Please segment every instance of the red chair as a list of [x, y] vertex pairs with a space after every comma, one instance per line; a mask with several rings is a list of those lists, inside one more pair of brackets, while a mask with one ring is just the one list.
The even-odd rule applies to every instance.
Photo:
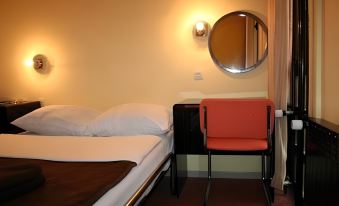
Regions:
[[204, 145], [208, 153], [208, 184], [205, 196], [204, 205], [207, 205], [211, 182], [211, 150], [224, 151], [228, 154], [252, 154], [256, 155], [260, 154], [262, 157], [262, 180], [268, 205], [271, 205], [271, 191], [269, 184], [270, 180], [267, 176], [268, 169], [267, 166], [267, 156], [271, 157], [272, 151], [272, 134], [274, 123], [274, 106], [273, 102], [267, 99], [203, 99], [200, 104], [200, 126], [204, 136]]

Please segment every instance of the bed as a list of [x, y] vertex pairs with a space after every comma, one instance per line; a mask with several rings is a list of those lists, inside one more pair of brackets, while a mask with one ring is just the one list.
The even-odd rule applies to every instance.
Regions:
[[[96, 205], [100, 206], [109, 205], [137, 205], [144, 195], [148, 193], [153, 184], [160, 175], [161, 171], [165, 171], [170, 167], [170, 163], [173, 147], [173, 136], [171, 130], [167, 130], [161, 134], [127, 134], [112, 135], [103, 129], [104, 122], [99, 121], [100, 129], [101, 133], [96, 131], [95, 135], [80, 136], [70, 135], [38, 135], [30, 133], [20, 134], [0, 134], [0, 163], [7, 163], [17, 161], [20, 163], [32, 163], [41, 166], [45, 179], [45, 183], [40, 187], [12, 200], [5, 202], [5, 205], [17, 205], [24, 202], [27, 205], [61, 205]], [[67, 165], [78, 164], [83, 164], [80, 169], [70, 176], [64, 170], [64, 175], [60, 182], [66, 182], [55, 188], [51, 186], [46, 190], [47, 186], [55, 183], [55, 176], [49, 177], [50, 173], [61, 173], [57, 168], [62, 168], [67, 171]], [[82, 181], [80, 188], [87, 188], [87, 185], [93, 185], [99, 187], [105, 186], [99, 190], [95, 190], [95, 195], [87, 195], [86, 191], [78, 191], [71, 187], [69, 189], [66, 183], [74, 179], [80, 178], [82, 174], [87, 181]], [[119, 164], [119, 168], [124, 168], [120, 174], [118, 169], [117, 175], [110, 172], [110, 167], [117, 168], [111, 164]], [[111, 183], [107, 184], [106, 177], [119, 176]], [[92, 165], [99, 173], [91, 173], [88, 164]], [[130, 119], [127, 120], [134, 131], [138, 130]], [[44, 190], [49, 192], [49, 198], [44, 198], [45, 194]], [[56, 188], [61, 189], [61, 193], [52, 191]], [[105, 179], [106, 182], [98, 186], [102, 179]], [[145, 124], [144, 120], [141, 129], [144, 130]], [[70, 166], [70, 172], [75, 170]], [[121, 112], [118, 117], [121, 118]], [[143, 133], [139, 131], [135, 133]], [[50, 195], [52, 193], [58, 195]], [[112, 115], [109, 115], [111, 120]], [[53, 168], [48, 170], [48, 167]]]

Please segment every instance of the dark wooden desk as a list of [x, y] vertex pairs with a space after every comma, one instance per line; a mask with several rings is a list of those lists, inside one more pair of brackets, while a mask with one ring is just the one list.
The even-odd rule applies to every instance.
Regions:
[[0, 133], [13, 133], [11, 134], [23, 132], [23, 130], [11, 124], [11, 122], [20, 117], [36, 109], [41, 107], [41, 105], [39, 101], [34, 101], [30, 102], [0, 102]]

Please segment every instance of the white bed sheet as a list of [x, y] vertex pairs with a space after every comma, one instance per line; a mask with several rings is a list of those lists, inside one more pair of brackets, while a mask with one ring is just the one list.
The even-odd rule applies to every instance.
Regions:
[[125, 205], [130, 198], [144, 182], [160, 164], [164, 159], [173, 149], [173, 133], [171, 132], [161, 137], [161, 141], [157, 145], [144, 159], [140, 164], [133, 168], [125, 178], [113, 188], [106, 192], [94, 205], [97, 206], [121, 206]]
[[128, 160], [140, 164], [150, 151], [161, 141], [162, 137], [151, 135], [125, 136], [103, 137], [59, 136], [27, 135], [5, 134], [0, 134], [0, 157], [24, 158], [60, 161], [103, 162], [111, 161]]

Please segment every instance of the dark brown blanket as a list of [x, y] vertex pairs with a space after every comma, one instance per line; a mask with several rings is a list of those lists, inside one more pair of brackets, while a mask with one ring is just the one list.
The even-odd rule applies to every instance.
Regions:
[[0, 203], [8, 201], [31, 191], [37, 188], [43, 184], [45, 180], [41, 168], [37, 165], [32, 164], [28, 164], [12, 165], [8, 166], [5, 164], [0, 164]]
[[27, 164], [11, 165], [9, 166], [5, 164], [0, 164], [0, 191], [3, 191], [7, 189], [26, 182], [36, 178], [38, 176], [42, 174], [41, 168], [37, 165], [31, 164]]
[[1, 205], [23, 205], [27, 206], [34, 205], [91, 205], [110, 189], [122, 180], [136, 164], [136, 163], [128, 161], [104, 162], [60, 162], [40, 160], [9, 158], [0, 158], [0, 165], [4, 165], [8, 166], [22, 164], [37, 164], [42, 168], [42, 172], [45, 178], [45, 182], [43, 185], [36, 189], [13, 200], [9, 201]]

